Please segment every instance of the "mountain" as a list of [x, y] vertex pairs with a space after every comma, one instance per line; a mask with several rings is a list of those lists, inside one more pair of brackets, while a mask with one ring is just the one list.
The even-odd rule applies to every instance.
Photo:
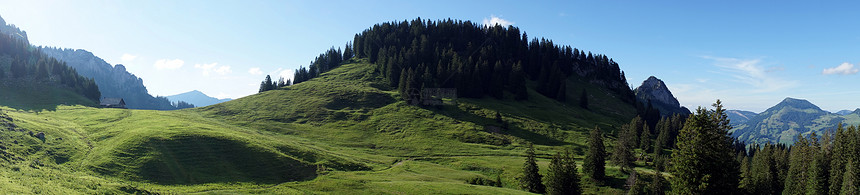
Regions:
[[202, 107], [233, 100], [229, 98], [219, 99], [212, 97], [208, 96], [200, 91], [195, 90], [187, 92], [170, 96], [166, 96], [166, 98], [175, 103], [179, 101], [183, 101], [194, 105], [198, 107]]
[[821, 109], [807, 100], [791, 98], [786, 98], [774, 106], [755, 116], [750, 117], [746, 122], [735, 125], [731, 131], [740, 141], [744, 141], [748, 143], [764, 143], [768, 142], [789, 144], [793, 143], [798, 135], [806, 136], [814, 131], [817, 135], [821, 135], [826, 131], [831, 131], [835, 129], [839, 123], [844, 123], [847, 125], [855, 125], [860, 124], [860, 112], [856, 112], [848, 115], [842, 115], [828, 112]]
[[727, 110], [726, 113], [729, 120], [733, 127], [738, 127], [738, 125], [740, 125], [744, 124], [752, 118], [758, 115], [759, 114], [750, 111], [734, 110]]
[[650, 102], [651, 106], [659, 110], [662, 116], [670, 116], [676, 114], [680, 114], [685, 116], [692, 113], [686, 107], [680, 106], [679, 102], [671, 92], [663, 81], [651, 75], [649, 78], [642, 82], [642, 84], [633, 91], [638, 101], [646, 104]]
[[5, 20], [1, 17], [0, 18], [0, 33], [10, 35], [14, 38], [23, 40], [23, 42], [29, 43], [26, 32], [21, 30], [13, 24], [7, 24]]
[[[123, 98], [127, 104], [127, 108], [138, 109], [168, 110], [177, 109], [170, 101], [162, 97], [154, 97], [149, 94], [141, 79], [128, 72], [123, 65], [119, 64], [113, 66], [109, 64], [102, 59], [87, 51], [82, 49], [61, 49], [53, 47], [40, 47], [36, 48], [48, 57], [54, 58], [62, 62], [67, 66], [74, 68], [79, 75], [93, 79], [101, 92], [101, 97], [108, 97]], [[22, 40], [29, 45], [27, 34], [12, 24], [6, 24], [5, 20], [0, 17], [0, 33], [9, 35], [14, 38]]]
[[27, 110], [40, 110], [44, 109], [53, 110], [58, 105], [72, 105], [76, 104], [94, 106], [99, 99], [100, 95], [99, 88], [93, 80], [81, 76], [75, 69], [52, 57], [44, 54], [37, 48], [33, 47], [27, 40], [25, 33], [13, 25], [8, 25], [0, 17], [0, 57], [0, 105]]
[[49, 47], [42, 47], [41, 49], [45, 54], [66, 62], [69, 66], [73, 67], [82, 75], [89, 78], [93, 78], [100, 88], [104, 97], [124, 98], [128, 108], [135, 109], [168, 110], [176, 109], [169, 100], [163, 97], [154, 97], [148, 93], [142, 79], [128, 72], [124, 66], [120, 64], [113, 66], [88, 51], [81, 49], [64, 49]]
[[858, 109], [853, 110], [855, 111], [847, 110], [841, 110], [835, 113], [835, 114], [844, 115], [842, 116], [847, 115], [857, 112], [860, 112], [860, 108]]

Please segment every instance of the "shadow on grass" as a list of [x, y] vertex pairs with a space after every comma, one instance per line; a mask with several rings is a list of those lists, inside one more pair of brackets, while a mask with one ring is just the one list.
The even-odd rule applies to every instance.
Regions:
[[[480, 116], [460, 109], [454, 105], [445, 105], [441, 106], [424, 106], [423, 108], [431, 111], [437, 114], [446, 116], [457, 120], [469, 122], [483, 126], [501, 126], [504, 124], [500, 124], [493, 119]], [[521, 138], [538, 145], [558, 146], [570, 144], [547, 136], [530, 131], [514, 126], [510, 126], [508, 129], [499, 131], [500, 133], [506, 134]]]

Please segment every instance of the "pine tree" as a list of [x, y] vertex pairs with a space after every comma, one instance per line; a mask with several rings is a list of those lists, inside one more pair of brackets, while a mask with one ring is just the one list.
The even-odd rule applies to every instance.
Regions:
[[650, 148], [652, 145], [651, 140], [651, 136], [650, 129], [647, 124], [643, 124], [642, 130], [643, 128], [643, 130], [640, 137], [640, 141], [639, 146], [642, 150], [643, 152], [645, 151], [649, 151], [652, 149]]
[[860, 189], [858, 189], [858, 185], [860, 185], [860, 182], [858, 182], [857, 173], [857, 167], [855, 166], [856, 162], [850, 160], [846, 165], [846, 170], [843, 174], [843, 182], [841, 186], [840, 195], [853, 195], [860, 194]]
[[659, 120], [656, 126], [656, 132], [658, 133], [657, 138], [655, 141], [655, 150], [666, 148], [670, 146], [669, 144], [671, 133], [671, 126], [670, 121], [666, 118], [664, 117]]
[[739, 169], [738, 162], [734, 159], [735, 153], [731, 147], [733, 139], [727, 134], [731, 127], [721, 103], [718, 99], [714, 105], [714, 111], [699, 107], [696, 114], [690, 116], [680, 134], [677, 143], [677, 149], [672, 155], [674, 176], [671, 180], [673, 194], [732, 194], [737, 192]]
[[527, 191], [534, 193], [545, 193], [545, 187], [542, 182], [542, 177], [539, 173], [539, 169], [536, 163], [535, 154], [534, 148], [532, 144], [529, 144], [529, 148], [527, 149], [526, 154], [527, 159], [523, 166], [523, 172], [524, 176], [520, 180], [521, 187]]
[[603, 141], [603, 136], [601, 131], [596, 125], [595, 128], [591, 130], [588, 143], [589, 145], [588, 152], [585, 157], [583, 164], [583, 172], [588, 176], [597, 182], [603, 181], [605, 174], [605, 162], [606, 154]]
[[751, 179], [749, 185], [744, 186], [749, 194], [776, 194], [778, 193], [775, 188], [778, 185], [776, 171], [774, 161], [775, 146], [768, 143], [761, 150], [756, 152], [752, 159], [750, 175]]
[[547, 194], [561, 195], [564, 194], [581, 194], [582, 190], [579, 183], [580, 179], [577, 172], [575, 161], [570, 153], [566, 151], [564, 155], [556, 153], [551, 161], [547, 177], [546, 186]]
[[401, 97], [408, 102], [409, 98], [409, 91], [410, 91], [408, 83], [409, 82], [408, 77], [408, 70], [405, 69], [401, 71], [399, 79], [398, 87]]
[[268, 91], [273, 89], [273, 83], [270, 75], [267, 75], [264, 81], [262, 81], [259, 91], [260, 92]]
[[832, 153], [830, 165], [829, 187], [828, 192], [832, 195], [836, 195], [840, 194], [841, 190], [843, 175], [845, 171], [847, 162], [848, 160], [848, 156], [852, 150], [849, 145], [850, 143], [850, 138], [849, 133], [845, 131], [842, 123], [839, 123], [834, 137], [832, 148]]
[[567, 98], [566, 95], [566, 83], [563, 79], [562, 81], [560, 81], [558, 89], [555, 97], [556, 99], [557, 100], [561, 102], [565, 102]]
[[809, 177], [807, 180], [806, 188], [807, 190], [806, 194], [814, 195], [817, 194], [827, 194], [828, 188], [829, 164], [830, 166], [829, 157], [829, 152], [827, 148], [829, 144], [829, 134], [825, 134], [821, 139], [815, 139], [816, 137], [814, 131], [811, 135], [813, 140], [812, 147], [813, 158], [812, 162], [809, 166]]
[[632, 140], [635, 133], [634, 127], [631, 126], [631, 124], [624, 124], [618, 132], [616, 143], [613, 149], [613, 153], [611, 154], [610, 159], [611, 163], [621, 167], [622, 172], [624, 172], [625, 168], [629, 168], [632, 166], [634, 161], [632, 152], [636, 143]]
[[627, 194], [630, 195], [639, 195], [646, 194], [646, 192], [648, 192], [647, 186], [644, 180], [640, 179], [639, 178], [639, 174], [637, 174], [634, 170], [628, 177], [628, 178], [625, 185], [629, 187]]
[[743, 155], [743, 157], [741, 161], [740, 162], [741, 179], [739, 183], [739, 188], [746, 189], [751, 185], [752, 178], [751, 177], [751, 168], [750, 163], [751, 165], [751, 160], [748, 155]]
[[784, 190], [784, 194], [802, 194], [806, 192], [806, 188], [808, 175], [807, 176], [809, 163], [811, 161], [809, 151], [809, 140], [802, 136], [798, 135], [794, 144], [791, 149], [789, 157], [790, 158], [789, 167], [786, 178]]
[[588, 109], [588, 96], [586, 90], [583, 88], [579, 98], [579, 105], [581, 108]]
[[650, 194], [655, 195], [661, 195], [665, 194], [664, 190], [665, 180], [662, 175], [662, 172], [659, 170], [657, 170], [654, 175], [652, 182], [649, 186]]
[[524, 100], [528, 97], [525, 78], [525, 73], [522, 67], [522, 62], [517, 62], [513, 67], [510, 78], [510, 90], [515, 96], [515, 100]]

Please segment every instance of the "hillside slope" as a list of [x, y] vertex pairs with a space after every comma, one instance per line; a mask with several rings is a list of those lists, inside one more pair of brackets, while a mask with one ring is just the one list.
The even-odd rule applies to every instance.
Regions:
[[0, 17], [0, 104], [18, 109], [38, 110], [47, 109], [53, 109], [58, 105], [64, 104], [69, 105], [77, 104], [93, 106], [100, 97], [100, 90], [94, 81], [81, 76], [75, 69], [60, 61], [44, 54], [37, 48], [32, 47], [26, 39], [26, 34], [12, 25], [7, 25]]
[[[569, 147], [577, 156], [584, 154], [586, 131], [598, 125], [608, 136], [637, 112], [612, 92], [573, 77], [566, 80], [569, 93], [588, 89], [592, 107], [588, 110], [545, 97], [533, 90], [537, 83], [528, 83], [528, 100], [460, 98], [458, 104], [424, 108], [406, 104], [392, 88], [381, 82], [381, 78], [364, 59], [332, 70], [306, 82], [203, 108], [174, 111], [132, 110], [61, 106], [54, 111], [35, 113], [1, 108], [21, 130], [0, 132], [0, 143], [6, 163], [0, 163], [0, 188], [9, 193], [97, 194], [138, 193], [336, 193], [367, 193], [371, 194], [405, 192], [481, 194], [520, 194], [515, 178], [521, 173], [523, 145], [528, 142], [538, 143], [539, 163], [545, 173], [549, 155]], [[590, 192], [621, 193], [626, 175], [610, 165], [606, 170], [610, 179], [606, 185], [584, 184]], [[464, 182], [474, 178], [501, 179], [502, 187], [470, 185]], [[44, 132], [44, 140], [27, 134]], [[501, 122], [495, 119], [496, 112], [501, 116]]]

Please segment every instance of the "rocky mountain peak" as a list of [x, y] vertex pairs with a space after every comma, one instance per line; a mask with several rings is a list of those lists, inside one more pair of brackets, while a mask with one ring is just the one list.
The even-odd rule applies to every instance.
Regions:
[[641, 85], [634, 90], [636, 97], [642, 100], [649, 100], [653, 103], [660, 103], [675, 107], [680, 107], [680, 103], [678, 101], [673, 95], [664, 82], [654, 76], [650, 76], [649, 78], [644, 81]]

